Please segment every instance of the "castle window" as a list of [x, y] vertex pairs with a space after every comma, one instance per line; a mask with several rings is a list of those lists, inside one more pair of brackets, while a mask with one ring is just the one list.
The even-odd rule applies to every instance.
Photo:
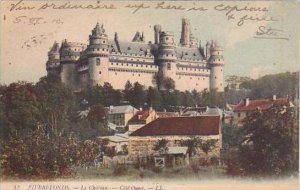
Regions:
[[105, 41], [102, 42], [105, 43]]
[[166, 40], [169, 40], [168, 36], [167, 38], [166, 36]]
[[96, 65], [99, 66], [100, 64], [100, 58], [97, 58], [96, 61]]
[[221, 70], [222, 72], [222, 69]]
[[169, 62], [167, 65], [167, 69], [170, 70], [171, 68], [171, 64]]
[[195, 52], [193, 55], [196, 56]]
[[202, 79], [205, 80], [205, 78]]
[[138, 67], [138, 64], [135, 66]]
[[117, 72], [115, 72], [115, 75], [117, 75]]
[[217, 78], [215, 75], [215, 80]]
[[131, 48], [129, 47], [126, 49], [131, 50]]
[[100, 49], [101, 48], [97, 48], [98, 52]]
[[165, 55], [168, 57], [168, 54]]
[[128, 62], [126, 65], [128, 66]]
[[99, 71], [99, 74], [101, 74], [101, 71]]

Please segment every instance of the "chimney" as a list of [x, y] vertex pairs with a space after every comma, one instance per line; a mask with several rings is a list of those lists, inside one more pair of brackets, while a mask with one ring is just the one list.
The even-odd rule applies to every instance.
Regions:
[[139, 110], [142, 111], [143, 111], [143, 108], [141, 106]]
[[247, 106], [248, 106], [250, 101], [249, 102], [249, 98], [246, 98], [244, 101], [244, 105]]
[[276, 95], [273, 95], [272, 100], [276, 100]]
[[110, 105], [109, 108], [110, 113], [113, 109], [114, 108], [113, 105]]

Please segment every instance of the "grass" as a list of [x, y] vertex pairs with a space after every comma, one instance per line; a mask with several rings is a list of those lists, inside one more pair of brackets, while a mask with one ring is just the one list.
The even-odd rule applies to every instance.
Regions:
[[87, 169], [81, 168], [74, 168], [74, 174], [69, 179], [78, 179], [82, 180], [89, 179], [107, 179], [130, 180], [145, 180], [149, 179], [160, 180], [160, 179], [165, 180], [169, 180], [167, 179], [174, 180], [176, 177], [176, 180], [193, 179], [219, 179], [226, 178], [225, 172], [223, 168], [215, 166], [199, 168], [200, 169], [196, 172], [189, 166], [174, 168], [165, 168], [160, 172], [156, 172], [152, 170], [148, 169], [136, 169], [131, 166], [127, 166], [125, 171], [120, 172], [120, 175], [116, 175], [113, 168], [97, 168], [95, 167]]

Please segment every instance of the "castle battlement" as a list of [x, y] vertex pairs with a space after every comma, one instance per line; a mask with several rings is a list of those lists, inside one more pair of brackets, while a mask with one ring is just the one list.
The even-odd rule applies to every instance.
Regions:
[[201, 91], [205, 89], [216, 89], [219, 91], [224, 91], [223, 80], [223, 71], [224, 63], [223, 50], [215, 41], [207, 42], [203, 48], [190, 29], [190, 21], [186, 19], [182, 19], [182, 26], [181, 37], [178, 45], [176, 45], [173, 33], [169, 31], [163, 31], [160, 25], [154, 25], [154, 43], [146, 43], [143, 32], [136, 32], [131, 42], [120, 41], [116, 32], [114, 38], [110, 40], [105, 32], [104, 26], [97, 23], [89, 36], [89, 44], [78, 43], [65, 40], [59, 45], [56, 41], [48, 53], [48, 60], [46, 64], [46, 68], [49, 75], [56, 75], [61, 77], [61, 81], [77, 90], [81, 90], [88, 86], [98, 85], [102, 85], [106, 82], [110, 83], [115, 89], [124, 89], [125, 85], [128, 79], [131, 83], [137, 82], [146, 86], [154, 86], [153, 81], [154, 75], [160, 72], [164, 77], [172, 78], [175, 82], [176, 89], [183, 91], [188, 90], [194, 90]]

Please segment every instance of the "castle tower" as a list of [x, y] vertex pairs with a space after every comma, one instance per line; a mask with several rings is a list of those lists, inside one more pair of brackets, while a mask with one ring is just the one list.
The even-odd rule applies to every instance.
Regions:
[[209, 41], [206, 43], [206, 49], [205, 50], [206, 52], [205, 57], [206, 55], [206, 60], [208, 60], [210, 56], [210, 51], [211, 45]]
[[160, 33], [161, 31], [161, 26], [159, 25], [155, 25], [154, 27], [154, 31], [155, 37], [154, 35], [155, 39], [155, 44], [159, 44]]
[[[176, 62], [177, 58], [175, 50], [174, 36], [173, 33], [169, 32], [161, 32], [160, 35], [160, 42], [158, 47], [158, 51], [157, 60], [159, 67], [159, 71], [163, 76], [164, 78], [168, 77], [169, 78], [175, 79], [176, 73]], [[162, 86], [161, 89], [164, 89]]]
[[46, 64], [46, 68], [48, 76], [50, 75], [59, 76], [60, 72], [60, 61], [59, 48], [59, 44], [56, 42], [55, 41], [52, 47], [48, 53], [48, 60]]
[[198, 39], [191, 34], [193, 33], [190, 33], [190, 46], [188, 47], [193, 48], [197, 48], [198, 46]]
[[181, 35], [180, 44], [184, 47], [189, 47], [190, 45], [190, 23], [188, 19], [184, 18], [182, 20], [182, 28]]
[[211, 71], [210, 78], [210, 90], [215, 89], [219, 92], [223, 92], [224, 91], [223, 76], [224, 59], [223, 54], [223, 49], [216, 43], [218, 42], [212, 42], [210, 49], [210, 56], [208, 62]]
[[60, 72], [62, 82], [69, 86], [70, 87], [75, 88], [76, 84], [76, 79], [77, 75], [76, 68], [76, 62], [79, 58], [82, 50], [84, 49], [83, 44], [71, 42], [69, 42], [65, 39], [62, 43], [61, 45], [60, 52], [61, 74]]
[[89, 84], [93, 86], [94, 85], [103, 85], [104, 83], [109, 81], [108, 74], [109, 59], [108, 58], [109, 54], [109, 50], [108, 37], [105, 33], [105, 30], [102, 25], [100, 26], [98, 22], [95, 27], [92, 31], [92, 33], [89, 37], [89, 44], [87, 48], [88, 66], [90, 68], [88, 68], [90, 80]]

